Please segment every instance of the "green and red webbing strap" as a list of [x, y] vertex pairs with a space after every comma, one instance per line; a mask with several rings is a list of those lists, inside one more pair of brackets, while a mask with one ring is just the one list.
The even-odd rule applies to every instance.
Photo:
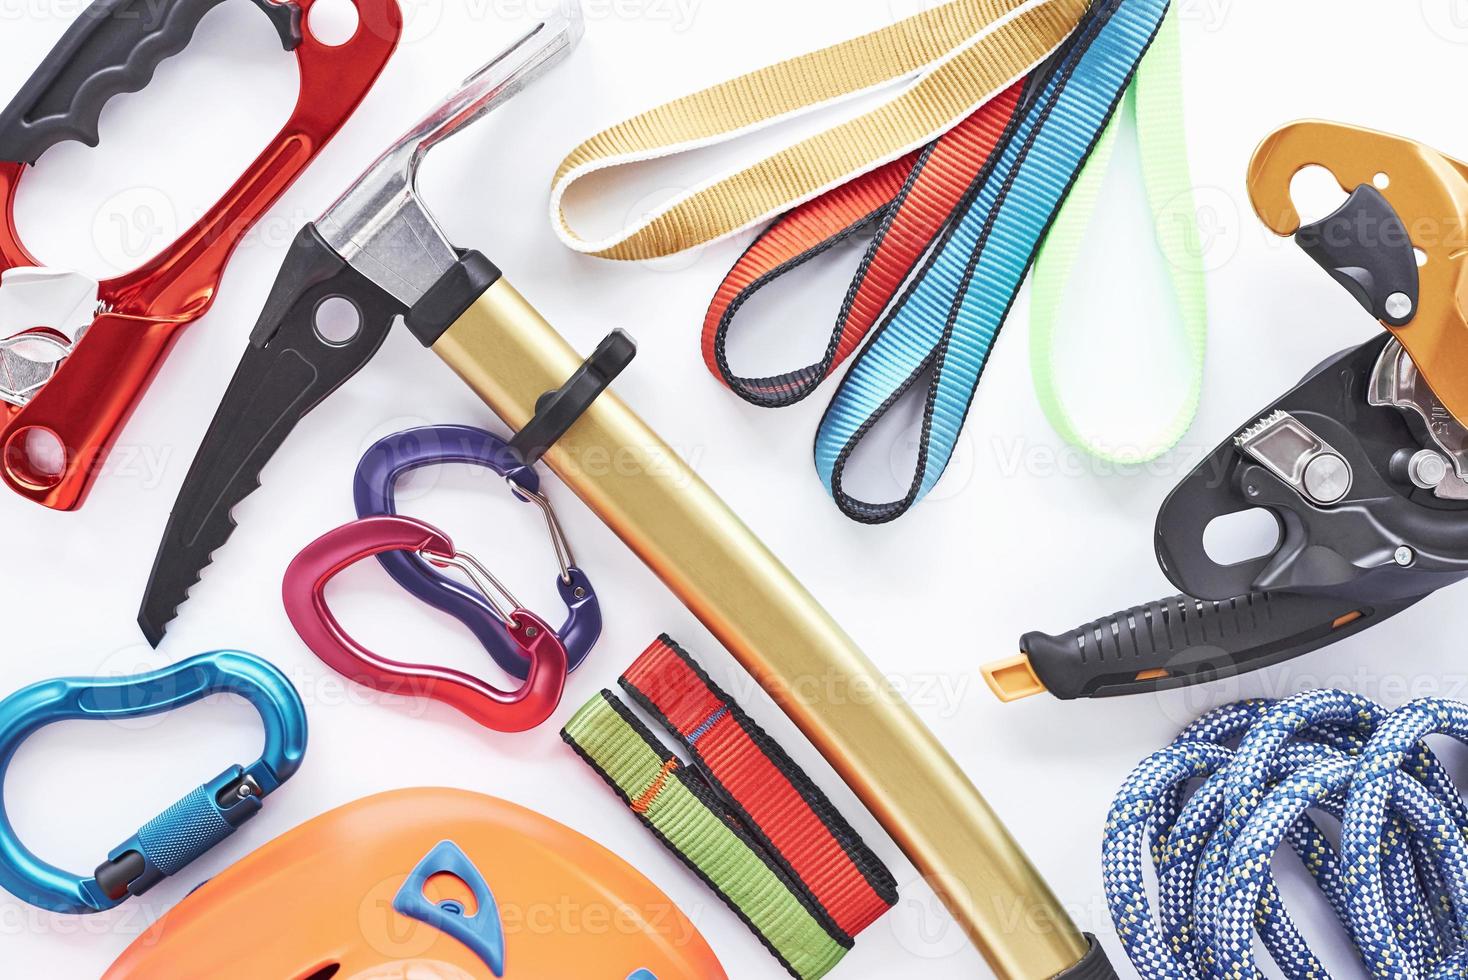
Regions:
[[702, 772], [730, 808], [809, 891], [845, 936], [854, 937], [887, 912], [897, 899], [893, 877], [800, 767], [669, 638], [656, 641], [624, 674], [620, 684], [632, 699], [686, 745]]
[[627, 695], [681, 741], [694, 760], [687, 767], [611, 692], [602, 692], [571, 719], [561, 736], [611, 785], [648, 828], [720, 895], [792, 974], [805, 980], [826, 975], [852, 947], [855, 937], [896, 903], [896, 880], [804, 772], [675, 644], [665, 636], [653, 644], [620, 680]]
[[[787, 213], [759, 236], [724, 279], [706, 315], [702, 348], [708, 368], [741, 398], [761, 407], [786, 407], [808, 397], [854, 352], [886, 313], [919, 264], [949, 226], [1010, 127], [1028, 82], [1018, 81], [929, 146], [860, 177]], [[729, 365], [726, 343], [740, 309], [764, 287], [873, 226], [876, 232], [842, 305], [825, 357], [815, 364], [772, 377], [754, 378], [737, 375]]]

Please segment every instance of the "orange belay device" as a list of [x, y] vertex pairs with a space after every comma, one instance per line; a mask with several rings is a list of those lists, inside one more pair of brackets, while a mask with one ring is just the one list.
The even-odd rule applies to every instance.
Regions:
[[591, 840], [528, 809], [465, 790], [414, 788], [370, 797], [316, 818], [243, 860], [201, 888], [139, 937], [102, 980], [486, 980], [723, 980], [726, 976], [708, 944], [673, 902], [627, 863]]

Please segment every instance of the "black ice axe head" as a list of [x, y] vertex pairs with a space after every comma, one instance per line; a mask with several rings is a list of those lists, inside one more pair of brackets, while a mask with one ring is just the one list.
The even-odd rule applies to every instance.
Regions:
[[[327, 213], [301, 231], [289, 252], [245, 352], [188, 473], [164, 532], [137, 620], [148, 641], [156, 647], [194, 585], [236, 527], [231, 511], [259, 486], [262, 470], [305, 416], [360, 371], [379, 351], [395, 321], [431, 299], [432, 287], [458, 264], [462, 256], [418, 197], [418, 168], [429, 150], [509, 100], [572, 52], [584, 32], [579, 0], [561, 0], [560, 9], [475, 74], [386, 151]], [[331, 300], [345, 300], [355, 312], [355, 331], [331, 332], [322, 312]]]

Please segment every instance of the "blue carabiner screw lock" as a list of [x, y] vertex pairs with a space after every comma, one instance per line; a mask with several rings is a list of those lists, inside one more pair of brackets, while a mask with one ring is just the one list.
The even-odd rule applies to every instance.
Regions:
[[[354, 499], [359, 518], [399, 515], [395, 499], [396, 483], [413, 471], [432, 466], [462, 464], [484, 467], [504, 478], [515, 498], [538, 506], [546, 521], [559, 566], [558, 591], [567, 609], [567, 619], [558, 632], [567, 652], [569, 669], [573, 671], [585, 660], [601, 635], [602, 618], [596, 593], [586, 573], [577, 566], [571, 548], [534, 469], [524, 466], [509, 443], [488, 431], [468, 426], [448, 425], [416, 428], [385, 437], [370, 448], [361, 460], [354, 481]], [[434, 569], [424, 558], [399, 551], [378, 555], [379, 562], [398, 584], [431, 606], [454, 617], [471, 630], [502, 670], [524, 681], [530, 664], [501, 618], [479, 592]]]
[[[263, 801], [299, 770], [307, 743], [307, 719], [301, 698], [287, 677], [271, 664], [249, 653], [222, 651], [198, 656], [156, 672], [129, 678], [61, 679], [34, 684], [0, 701], [0, 887], [33, 906], [64, 914], [88, 914], [109, 910], [176, 874], [223, 841], [262, 809]], [[234, 766], [181, 799], [112, 851], [92, 878], [83, 878], [43, 862], [20, 842], [3, 807], [3, 779], [23, 741], [48, 725], [70, 720], [117, 720], [152, 716], [181, 708], [217, 694], [234, 694], [250, 702], [260, 714], [265, 729], [265, 747], [259, 760], [247, 766]]]

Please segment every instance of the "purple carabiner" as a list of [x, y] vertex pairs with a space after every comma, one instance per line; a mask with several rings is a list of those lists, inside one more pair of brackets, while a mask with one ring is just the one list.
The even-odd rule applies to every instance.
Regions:
[[[359, 517], [396, 516], [395, 490], [398, 480], [412, 471], [430, 466], [464, 464], [484, 467], [505, 478], [515, 498], [539, 506], [547, 522], [560, 567], [558, 589], [569, 615], [559, 634], [567, 652], [569, 669], [573, 671], [584, 661], [601, 635], [602, 623], [599, 602], [587, 575], [576, 566], [573, 554], [535, 472], [517, 465], [504, 440], [489, 432], [469, 426], [449, 425], [416, 428], [386, 437], [372, 446], [361, 460], [354, 479], [354, 500]], [[397, 551], [378, 555], [381, 565], [398, 584], [431, 606], [452, 616], [473, 632], [498, 665], [510, 675], [524, 680], [530, 663], [484, 595], [439, 572], [419, 556]]]

